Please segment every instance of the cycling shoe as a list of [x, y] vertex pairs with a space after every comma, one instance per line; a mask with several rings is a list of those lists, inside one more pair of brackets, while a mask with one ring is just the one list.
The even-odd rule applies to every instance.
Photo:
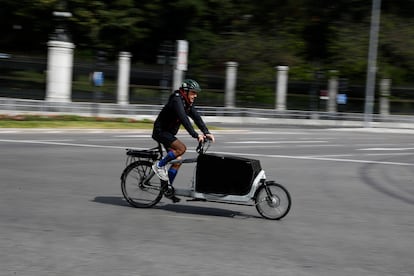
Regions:
[[176, 197], [175, 195], [175, 191], [173, 186], [168, 184], [168, 182], [166, 181], [161, 181], [163, 182], [162, 185], [163, 193], [165, 197], [173, 201], [173, 203], [176, 203], [180, 201], [180, 198]]

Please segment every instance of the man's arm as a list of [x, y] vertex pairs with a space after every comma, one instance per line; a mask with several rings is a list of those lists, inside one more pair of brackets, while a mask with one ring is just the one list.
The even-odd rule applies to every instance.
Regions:
[[[213, 134], [211, 134], [204, 122], [204, 121], [200, 115], [199, 114], [197, 110], [193, 107], [190, 113], [191, 119], [192, 117], [194, 121], [198, 127], [203, 133], [207, 139], [212, 140], [210, 141], [215, 142], [215, 138]], [[201, 139], [204, 140], [204, 137]], [[200, 137], [199, 140], [200, 142]]]
[[190, 135], [195, 138], [198, 138], [198, 134], [194, 129], [184, 109], [184, 105], [183, 104], [180, 96], [175, 96], [173, 100], [173, 107], [181, 123]]
[[190, 116], [194, 121], [194, 122], [197, 126], [203, 133], [204, 134], [210, 134], [210, 133], [208, 129], [202, 118], [199, 114], [196, 108], [194, 107], [192, 107], [190, 111]]

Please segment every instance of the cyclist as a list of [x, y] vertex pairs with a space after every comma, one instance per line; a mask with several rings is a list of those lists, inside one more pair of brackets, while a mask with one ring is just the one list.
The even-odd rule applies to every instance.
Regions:
[[[179, 89], [173, 92], [169, 97], [168, 101], [161, 110], [154, 123], [152, 138], [163, 145], [168, 153], [159, 161], [154, 164], [152, 168], [157, 175], [162, 180], [165, 196], [176, 202], [180, 200], [174, 196], [174, 190], [172, 185], [181, 164], [177, 163], [172, 164], [168, 170], [166, 166], [168, 162], [176, 159], [180, 160], [182, 155], [186, 152], [186, 145], [180, 140], [176, 136], [181, 125], [185, 126], [184, 127], [191, 136], [201, 142], [205, 139], [209, 139], [214, 142], [215, 138], [209, 131], [194, 105], [195, 99], [201, 91], [199, 84], [195, 80], [189, 79], [184, 80]], [[202, 134], [195, 131], [189, 118], [189, 116], [200, 130]]]

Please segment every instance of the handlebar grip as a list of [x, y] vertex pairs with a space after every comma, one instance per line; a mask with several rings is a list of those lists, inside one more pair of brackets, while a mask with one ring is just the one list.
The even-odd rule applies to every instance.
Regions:
[[202, 148], [203, 144], [202, 140], [201, 142], [200, 140], [196, 149], [196, 152], [199, 153]]
[[199, 153], [201, 152], [202, 154], [204, 150], [203, 149], [205, 144], [207, 143], [211, 143], [212, 139], [209, 139], [211, 138], [205, 136], [203, 140], [204, 141], [199, 141], [197, 148], [196, 147], [196, 152]]

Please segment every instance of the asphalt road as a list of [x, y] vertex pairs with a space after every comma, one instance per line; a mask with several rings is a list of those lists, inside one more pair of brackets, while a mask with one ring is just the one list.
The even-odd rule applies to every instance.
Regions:
[[[217, 141], [209, 151], [250, 157], [260, 160], [268, 178], [284, 185], [290, 191], [293, 202], [291, 212], [280, 222], [263, 219], [252, 206], [247, 206], [183, 201], [176, 205], [165, 199], [153, 209], [133, 209], [123, 199], [120, 187], [120, 176], [125, 164], [125, 147], [146, 148], [154, 145], [148, 131], [106, 131], [14, 130], [0, 129], [0, 275], [120, 276], [199, 275], [281, 275], [285, 276], [414, 275], [414, 132], [382, 129], [366, 129], [278, 128], [274, 127], [215, 131]], [[187, 185], [193, 171], [190, 165], [180, 170], [176, 186]], [[182, 132], [181, 138], [188, 143], [188, 157], [194, 155], [195, 142]]]

